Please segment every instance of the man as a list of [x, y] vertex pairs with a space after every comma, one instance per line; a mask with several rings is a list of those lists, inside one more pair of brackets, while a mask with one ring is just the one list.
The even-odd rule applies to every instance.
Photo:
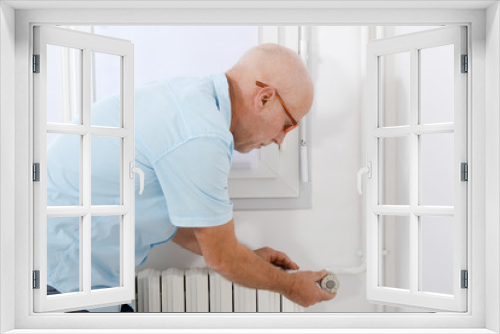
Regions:
[[[153, 246], [172, 240], [184, 248], [204, 257], [206, 264], [233, 282], [249, 287], [275, 291], [305, 307], [336, 296], [320, 289], [316, 282], [326, 275], [326, 271], [300, 271], [289, 273], [282, 269], [300, 269], [286, 254], [267, 247], [252, 251], [240, 243], [235, 236], [231, 202], [228, 196], [228, 176], [230, 171], [233, 149], [245, 153], [272, 143], [281, 144], [287, 132], [293, 130], [309, 111], [313, 100], [313, 83], [302, 61], [295, 53], [279, 45], [267, 44], [251, 48], [228, 73], [202, 78], [179, 78], [148, 84], [136, 91], [135, 98], [136, 165], [146, 172], [144, 195], [136, 197], [136, 265], [143, 264]], [[110, 235], [119, 230], [119, 219], [105, 216], [92, 221], [92, 286], [97, 288], [119, 286], [119, 242]], [[48, 284], [60, 292], [75, 291], [78, 287], [77, 273], [69, 269], [78, 264], [77, 252], [71, 253], [68, 248], [78, 248], [77, 241], [66, 238], [62, 241], [55, 236], [60, 233], [61, 223], [55, 222], [49, 225], [49, 252], [64, 255], [49, 258]], [[109, 190], [117, 187], [119, 171], [116, 161], [116, 138], [98, 138], [92, 145], [92, 154], [99, 154], [99, 165], [92, 169], [92, 204], [108, 204], [119, 198], [119, 194]], [[73, 167], [66, 162], [71, 160], [60, 141], [54, 143], [49, 152], [49, 171], [54, 171], [49, 178], [48, 199], [54, 198], [53, 205], [60, 205], [52, 194], [66, 192], [79, 181]], [[92, 110], [92, 124], [109, 124], [117, 121], [120, 100], [116, 96], [97, 103]], [[56, 156], [50, 157], [52, 150], [64, 157], [64, 164]]]

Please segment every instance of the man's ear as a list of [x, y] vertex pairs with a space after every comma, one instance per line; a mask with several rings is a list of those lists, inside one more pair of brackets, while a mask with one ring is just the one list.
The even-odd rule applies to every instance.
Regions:
[[255, 97], [255, 105], [259, 110], [263, 108], [267, 103], [267, 102], [273, 98], [274, 98], [275, 93], [275, 89], [271, 87], [264, 87], [260, 89]]

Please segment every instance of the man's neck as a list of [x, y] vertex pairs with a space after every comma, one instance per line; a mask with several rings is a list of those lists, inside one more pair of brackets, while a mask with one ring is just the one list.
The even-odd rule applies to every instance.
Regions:
[[238, 124], [239, 120], [238, 110], [241, 110], [240, 106], [242, 101], [238, 98], [242, 95], [236, 80], [229, 72], [225, 74], [228, 82], [229, 91], [229, 95], [231, 107], [231, 117], [230, 132], [233, 134]]

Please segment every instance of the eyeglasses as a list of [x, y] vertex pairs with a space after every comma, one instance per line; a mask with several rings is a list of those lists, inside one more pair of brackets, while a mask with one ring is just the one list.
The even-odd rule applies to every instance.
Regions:
[[[293, 124], [289, 125], [285, 125], [284, 128], [284, 132], [287, 133], [291, 131], [297, 127], [298, 123], [291, 114], [289, 110], [276, 90], [275, 90], [277, 98], [283, 107], [285, 112]], [[265, 87], [269, 87], [270, 86], [266, 84], [259, 81], [256, 81], [256, 85], [263, 88]]]

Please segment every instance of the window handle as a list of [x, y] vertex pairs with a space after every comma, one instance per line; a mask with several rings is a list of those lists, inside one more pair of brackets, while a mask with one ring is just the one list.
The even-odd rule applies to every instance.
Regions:
[[362, 180], [361, 178], [364, 173], [366, 173], [369, 180], [372, 176], [371, 169], [371, 162], [367, 160], [366, 163], [366, 167], [361, 168], [357, 173], [357, 188], [360, 195], [362, 195], [361, 184]]
[[140, 180], [140, 187], [139, 194], [142, 195], [144, 188], [144, 183], [145, 175], [143, 171], [140, 168], [134, 167], [134, 163], [132, 160], [129, 164], [129, 172], [130, 170], [129, 177], [132, 179], [134, 179], [134, 175], [135, 173], [139, 174]]

